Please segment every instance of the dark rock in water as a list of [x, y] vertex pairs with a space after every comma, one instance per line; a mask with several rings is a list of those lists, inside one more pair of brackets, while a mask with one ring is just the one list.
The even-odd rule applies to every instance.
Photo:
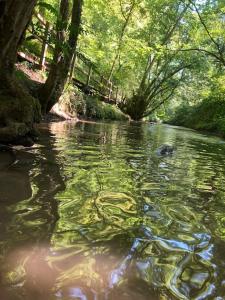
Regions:
[[28, 136], [23, 136], [25, 137], [22, 137], [14, 141], [14, 144], [17, 145], [21, 145], [25, 147], [30, 147], [34, 145], [34, 140]]
[[[32, 147], [37, 139], [35, 136], [34, 138], [29, 136], [30, 135], [24, 135], [26, 136], [22, 136], [12, 140], [9, 144], [10, 145], [5, 147], [7, 147], [12, 149], [14, 149], [10, 147], [10, 146], [14, 147], [12, 146], [17, 146]], [[1, 148], [0, 146], [0, 150], [1, 152]]]
[[0, 144], [0, 170], [1, 170], [8, 167], [14, 163], [16, 159], [15, 153], [14, 153], [12, 148], [9, 146], [2, 144]]
[[12, 148], [9, 146], [4, 144], [0, 144], [0, 149], [1, 153], [3, 151], [12, 151]]
[[156, 151], [157, 155], [163, 156], [164, 154], [164, 156], [171, 155], [174, 153], [175, 149], [173, 146], [166, 144], [164, 144], [160, 146]]
[[33, 127], [30, 131], [28, 135], [34, 142], [37, 142], [39, 138], [40, 134], [40, 133], [37, 129]]

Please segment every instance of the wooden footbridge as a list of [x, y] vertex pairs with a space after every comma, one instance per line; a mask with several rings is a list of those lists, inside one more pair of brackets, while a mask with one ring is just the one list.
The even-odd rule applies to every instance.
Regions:
[[[98, 95], [101, 100], [108, 103], [117, 104], [123, 101], [124, 97], [123, 93], [119, 89], [113, 82], [109, 80], [102, 74], [98, 70], [97, 66], [88, 58], [81, 52], [78, 51], [74, 54], [71, 66], [69, 77], [72, 82], [81, 90], [85, 93], [93, 95]], [[33, 17], [35, 23], [35, 27], [33, 21], [27, 30], [26, 40], [37, 40], [41, 45], [41, 51], [40, 55], [35, 55], [26, 53], [26, 50], [21, 50], [18, 54], [19, 59], [25, 60], [33, 64], [37, 68], [44, 70], [49, 68], [51, 61], [47, 60], [48, 55], [48, 51], [52, 51], [53, 47], [49, 41], [52, 35], [55, 35], [55, 33], [48, 22], [38, 13], [35, 13]], [[38, 25], [38, 30], [36, 29]]]

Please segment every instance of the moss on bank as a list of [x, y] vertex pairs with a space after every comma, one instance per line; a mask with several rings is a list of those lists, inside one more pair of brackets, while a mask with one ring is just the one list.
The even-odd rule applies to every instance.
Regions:
[[60, 105], [62, 110], [77, 117], [90, 119], [101, 120], [114, 120], [125, 121], [129, 119], [127, 115], [126, 115], [115, 105], [105, 103], [99, 100], [97, 96], [89, 96], [84, 94], [80, 91], [76, 87], [69, 85], [60, 100]]
[[13, 76], [7, 77], [1, 79], [2, 85], [1, 84], [0, 103], [0, 142], [6, 144], [18, 144], [26, 146], [32, 145], [35, 137], [36, 137], [36, 132], [33, 126], [34, 123], [40, 121], [41, 116], [41, 112], [40, 107], [38, 100], [31, 96], [29, 92], [24, 87], [18, 79]]
[[85, 99], [86, 107], [86, 111], [85, 116], [89, 118], [96, 119], [116, 120], [122, 120], [120, 121], [126, 120], [124, 121], [128, 120], [128, 116], [121, 112], [119, 108], [117, 106], [106, 103], [103, 102], [94, 97], [88, 96], [86, 96]]

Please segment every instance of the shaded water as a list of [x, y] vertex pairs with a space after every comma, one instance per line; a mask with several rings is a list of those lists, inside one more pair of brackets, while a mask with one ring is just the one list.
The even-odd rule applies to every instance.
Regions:
[[[162, 125], [153, 126], [148, 124], [89, 124], [52, 123], [48, 125], [42, 125], [42, 138], [37, 146], [29, 150], [20, 150], [14, 155], [7, 153], [0, 153], [0, 299], [55, 300], [64, 300], [77, 299], [83, 300], [168, 299], [225, 299], [225, 185], [225, 144], [220, 138], [203, 135], [190, 130]], [[177, 146], [174, 156], [164, 157], [157, 156], [155, 149], [165, 142]]]

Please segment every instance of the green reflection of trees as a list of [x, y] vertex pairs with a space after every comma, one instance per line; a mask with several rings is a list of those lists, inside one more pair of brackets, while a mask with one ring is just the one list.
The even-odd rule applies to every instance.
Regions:
[[[121, 291], [121, 297], [127, 293], [131, 299], [147, 299], [148, 295], [153, 295], [157, 299], [188, 299], [210, 294], [210, 289], [216, 288], [217, 297], [223, 294], [221, 283], [225, 274], [221, 266], [224, 235], [224, 160], [223, 155], [224, 147], [217, 138], [208, 137], [189, 131], [163, 126], [150, 126], [146, 124], [98, 124], [86, 123], [74, 125], [70, 123], [53, 123], [51, 127], [51, 137], [47, 136], [42, 142], [44, 147], [34, 150], [31, 161], [24, 170], [32, 188], [32, 196], [28, 194], [27, 199], [4, 206], [9, 218], [5, 222], [7, 230], [1, 244], [5, 253], [19, 244], [47, 244], [44, 248], [38, 247], [25, 258], [35, 257], [52, 279], [49, 285], [53, 290], [48, 295], [53, 297], [54, 292], [62, 293], [65, 299], [69, 298], [70, 287], [80, 287], [86, 295], [95, 295], [112, 299]], [[8, 274], [12, 283], [24, 279], [27, 271], [27, 261], [21, 259], [13, 273]], [[171, 143], [177, 147], [175, 154], [170, 157], [160, 157], [156, 155], [156, 148], [164, 143]], [[31, 277], [38, 281], [38, 275]], [[145, 287], [139, 291], [136, 286]]]
[[[89, 288], [99, 285], [107, 288], [107, 282], [101, 283], [102, 277], [100, 273], [97, 255], [103, 260], [107, 257], [109, 261], [105, 262], [107, 271], [104, 276], [125, 265], [124, 273], [120, 276], [122, 284], [126, 285], [130, 268], [135, 268], [136, 279], [143, 273], [142, 280], [151, 286], [152, 282], [161, 290], [160, 295], [166, 290], [176, 298], [198, 296], [208, 293], [213, 285], [219, 285], [220, 278], [214, 277], [212, 265], [215, 259], [211, 253], [215, 246], [211, 240], [211, 235], [223, 239], [222, 227], [223, 203], [223, 189], [224, 171], [221, 167], [222, 153], [217, 144], [219, 140], [189, 131], [166, 127], [137, 124], [126, 126], [118, 124], [84, 124], [78, 126], [75, 131], [65, 140], [58, 141], [58, 146], [64, 149], [64, 172], [69, 177], [65, 191], [57, 195], [60, 201], [60, 217], [56, 231], [52, 238], [52, 243], [59, 253], [57, 264], [51, 255], [49, 259], [55, 265], [61, 264], [58, 280], [58, 288], [63, 286], [66, 281], [68, 285], [89, 282]], [[173, 157], [158, 157], [155, 152], [156, 148], [164, 143], [173, 143], [177, 149]], [[120, 251], [113, 264], [107, 255], [112, 255], [112, 245], [108, 248], [107, 243], [116, 238]], [[143, 241], [128, 259], [126, 258], [136, 238], [140, 237]], [[66, 257], [60, 254], [64, 246], [68, 250], [68, 269], [64, 265]], [[153, 234], [151, 237], [142, 232], [140, 228], [150, 228]], [[145, 248], [147, 239], [153, 240], [154, 247], [149, 253], [150, 241]], [[142, 266], [146, 263], [146, 269], [140, 269], [134, 266], [138, 260]], [[173, 241], [180, 243], [175, 248]], [[204, 234], [210, 238], [205, 241]]]

